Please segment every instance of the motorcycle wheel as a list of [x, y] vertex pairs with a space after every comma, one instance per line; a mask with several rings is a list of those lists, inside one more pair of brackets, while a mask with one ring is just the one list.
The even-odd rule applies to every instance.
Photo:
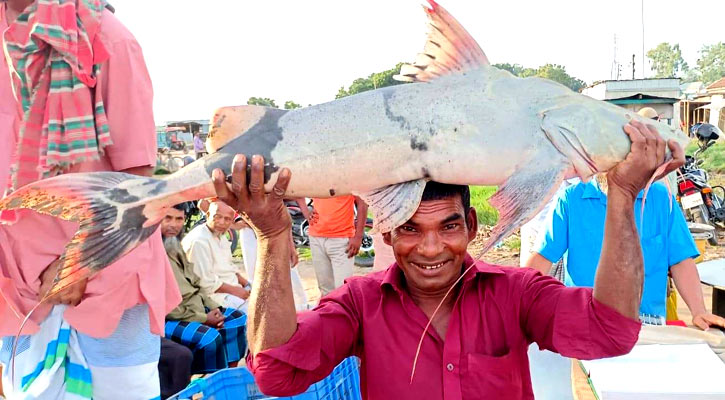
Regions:
[[374, 262], [374, 254], [373, 237], [367, 233], [372, 229], [372, 220], [368, 219], [366, 222], [365, 228], [359, 252], [355, 257], [355, 264], [359, 266], [368, 268], [373, 266]]
[[689, 212], [692, 218], [693, 222], [705, 224], [709, 224], [709, 218], [707, 218], [708, 213], [707, 209], [705, 205], [701, 204], [696, 208], [689, 210]]

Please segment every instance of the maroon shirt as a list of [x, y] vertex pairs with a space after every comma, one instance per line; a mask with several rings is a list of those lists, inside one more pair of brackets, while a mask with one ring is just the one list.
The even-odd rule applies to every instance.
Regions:
[[[580, 359], [592, 359], [627, 354], [637, 341], [641, 323], [623, 316], [594, 299], [590, 288], [566, 288], [558, 281], [532, 269], [501, 267], [478, 262], [464, 278], [451, 314], [445, 341], [430, 327], [423, 342], [414, 379], [409, 383], [414, 358], [419, 339], [427, 322], [426, 316], [414, 303], [407, 291], [403, 273], [395, 263], [386, 270], [363, 277], [349, 278], [346, 284], [327, 295], [314, 310], [298, 314], [298, 329], [285, 345], [249, 356], [247, 362], [261, 390], [269, 395], [290, 396], [306, 390], [309, 385], [326, 377], [337, 364], [347, 356], [356, 355], [361, 358], [361, 386], [364, 399], [533, 399], [527, 353], [528, 344], [535, 342], [542, 348]], [[466, 265], [474, 261], [467, 255]]]

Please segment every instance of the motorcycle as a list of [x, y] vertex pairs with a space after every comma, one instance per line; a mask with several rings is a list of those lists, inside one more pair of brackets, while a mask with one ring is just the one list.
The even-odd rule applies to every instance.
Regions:
[[679, 169], [677, 182], [678, 194], [678, 199], [685, 214], [686, 219], [695, 223], [709, 224], [719, 229], [725, 229], [725, 187], [717, 185], [712, 187], [708, 182], [709, 178], [708, 172], [700, 167], [703, 161], [697, 157], [714, 144], [719, 137], [719, 130], [711, 124], [700, 124], [694, 132], [698, 142], [698, 149], [690, 156], [686, 156], [685, 164]]

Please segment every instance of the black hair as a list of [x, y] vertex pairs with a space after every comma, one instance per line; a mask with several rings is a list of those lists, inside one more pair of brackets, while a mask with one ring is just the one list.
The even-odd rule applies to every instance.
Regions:
[[470, 191], [468, 186], [464, 185], [445, 184], [433, 181], [428, 181], [423, 192], [421, 201], [439, 200], [451, 198], [460, 195], [464, 211], [464, 218], [467, 220], [468, 213], [470, 208]]
[[187, 211], [187, 207], [186, 203], [178, 203], [180, 204], [176, 204], [172, 207], [175, 209], [186, 212]]

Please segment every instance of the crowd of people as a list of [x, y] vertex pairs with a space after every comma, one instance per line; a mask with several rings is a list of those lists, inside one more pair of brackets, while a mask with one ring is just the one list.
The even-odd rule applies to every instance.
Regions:
[[[509, 398], [532, 398], [527, 349], [532, 342], [568, 357], [588, 359], [626, 354], [635, 344], [641, 324], [663, 324], [669, 275], [693, 314], [692, 324], [704, 330], [713, 325], [725, 327], [725, 320], [706, 311], [694, 261], [698, 254], [682, 216], [664, 187], [653, 185], [641, 217], [642, 189], [661, 164], [667, 147], [675, 158], [663, 173], [669, 173], [685, 161], [681, 147], [663, 141], [653, 128], [634, 120], [622, 128], [632, 141], [631, 155], [607, 174], [588, 183], [568, 183], [540, 216], [522, 263], [531, 269], [499, 266], [472, 259], [466, 250], [479, 228], [468, 187], [428, 182], [415, 214], [403, 225], [375, 237], [376, 271], [353, 278], [353, 261], [361, 245], [368, 205], [355, 195], [313, 200], [313, 212], [300, 200], [301, 209], [310, 222], [310, 247], [321, 300], [310, 305], [296, 266], [298, 260], [283, 199], [291, 174], [283, 168], [272, 192], [262, 191], [264, 159], [252, 157], [250, 182], [244, 173], [232, 175], [233, 186], [215, 174], [216, 198], [200, 202], [206, 222], [185, 233], [186, 208], [179, 204], [167, 211], [158, 231], [140, 246], [89, 279], [65, 289], [37, 309], [16, 342], [14, 337], [25, 317], [51, 287], [63, 249], [79, 225], [29, 211], [0, 214], [6, 224], [0, 225], [0, 358], [4, 395], [14, 399], [162, 399], [186, 387], [191, 377], [246, 363], [263, 392], [279, 396], [295, 395], [329, 374], [346, 356], [360, 356], [363, 397], [371, 399], [476, 398], [488, 393], [507, 393]], [[0, 62], [0, 141], [0, 182], [9, 192], [33, 181], [66, 172], [115, 171], [150, 176], [157, 158], [151, 82], [139, 44], [103, 1], [7, 0], [0, 3], [0, 30], [6, 55]], [[226, 231], [239, 229], [244, 264], [234, 263]], [[556, 262], [563, 266], [563, 283], [548, 275]], [[198, 135], [193, 139], [196, 156], [203, 156], [205, 149]]]

